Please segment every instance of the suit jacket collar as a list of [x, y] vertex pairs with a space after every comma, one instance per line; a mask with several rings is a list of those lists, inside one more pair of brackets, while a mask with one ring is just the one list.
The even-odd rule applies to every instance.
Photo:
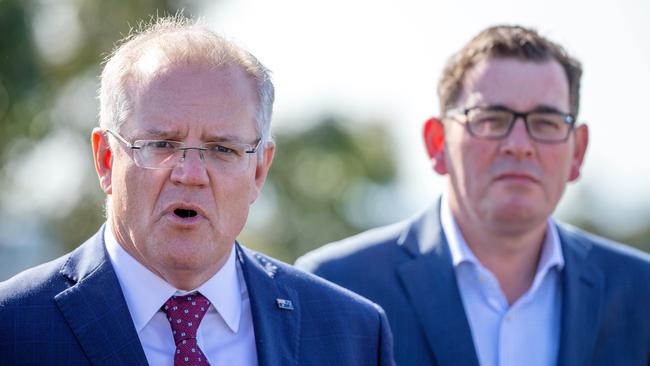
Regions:
[[560, 343], [558, 358], [558, 365], [562, 366], [591, 364], [595, 361], [590, 358], [593, 353], [601, 317], [601, 306], [603, 302], [604, 290], [604, 274], [601, 269], [590, 262], [588, 257], [592, 246], [583, 235], [572, 229], [558, 226], [558, 231], [562, 245], [565, 262], [562, 284], [562, 313]]
[[[118, 364], [147, 365], [147, 361], [120, 287], [119, 282], [104, 247], [102, 227], [96, 234], [73, 252], [59, 272], [71, 283], [70, 287], [55, 296], [55, 301], [91, 364], [96, 365], [114, 365]], [[292, 289], [282, 285], [276, 278], [282, 275], [281, 270], [270, 260], [258, 253], [246, 249], [236, 244], [237, 258], [241, 265], [248, 290], [250, 299], [259, 365], [297, 365], [300, 330], [300, 306], [297, 293]]]
[[94, 365], [114, 365], [118, 364], [147, 365], [147, 361], [125, 301], [119, 283], [104, 247], [102, 227], [95, 235], [74, 251], [70, 255], [60, 272], [70, 283], [70, 287], [55, 296], [55, 302], [79, 343], [90, 363]]
[[412, 258], [398, 268], [399, 275], [408, 297], [416, 313], [427, 341], [437, 363], [443, 365], [479, 365], [471, 332], [459, 292], [448, 246], [441, 227], [439, 215], [440, 209], [439, 203], [432, 206], [406, 226], [397, 241]]
[[236, 243], [237, 257], [240, 263], [248, 289], [257, 348], [258, 362], [260, 366], [282, 365], [293, 366], [298, 364], [298, 350], [300, 334], [300, 306], [297, 292], [293, 289], [286, 286], [277, 279], [283, 275], [282, 270], [268, 258], [256, 252], [246, 249]]
[[[467, 365], [478, 365], [470, 328], [465, 314], [447, 244], [440, 222], [438, 202], [406, 225], [397, 242], [413, 257], [399, 268], [399, 273], [408, 296], [417, 314], [431, 349], [438, 363], [460, 365], [460, 360]], [[562, 273], [562, 305], [558, 360], [558, 366], [571, 365], [590, 364], [601, 316], [601, 309], [604, 293], [604, 272], [588, 260], [592, 245], [577, 230], [557, 225], [565, 263]]]

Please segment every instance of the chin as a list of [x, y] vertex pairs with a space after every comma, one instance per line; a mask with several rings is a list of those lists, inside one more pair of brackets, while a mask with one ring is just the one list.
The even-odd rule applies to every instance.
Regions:
[[165, 261], [167, 268], [174, 268], [175, 271], [197, 271], [204, 268], [209, 266], [209, 264], [215, 262], [208, 260], [209, 257], [201, 256], [185, 256], [173, 255], [167, 257]]
[[174, 268], [180, 270], [192, 270], [202, 268], [209, 265], [211, 263], [217, 262], [219, 256], [215, 248], [207, 247], [208, 243], [186, 243], [182, 244], [168, 244], [160, 248], [158, 255], [161, 261], [171, 268]]
[[530, 205], [507, 205], [500, 208], [494, 212], [492, 216], [493, 220], [511, 227], [516, 230], [523, 228], [527, 229], [535, 226], [546, 220], [545, 216], [539, 209], [539, 207], [534, 207]]
[[537, 216], [540, 210], [540, 204], [528, 194], [524, 195], [515, 195], [511, 194], [505, 194], [495, 195], [483, 202], [483, 211], [487, 217], [492, 217], [497, 220], [514, 221], [524, 220]]

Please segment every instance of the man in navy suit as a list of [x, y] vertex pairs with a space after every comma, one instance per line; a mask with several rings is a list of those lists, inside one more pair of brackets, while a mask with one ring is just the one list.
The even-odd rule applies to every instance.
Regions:
[[499, 25], [482, 31], [449, 60], [438, 87], [442, 117], [429, 119], [424, 126], [424, 140], [434, 171], [448, 177], [441, 199], [417, 216], [395, 225], [373, 230], [319, 249], [299, 259], [297, 265], [373, 300], [385, 308], [395, 339], [395, 358], [397, 365], [650, 365], [650, 256], [558, 223], [551, 216], [568, 182], [578, 179], [588, 141], [588, 126], [577, 123], [581, 65], [559, 45], [524, 27]]
[[93, 157], [101, 188], [106, 194], [107, 223], [92, 238], [68, 255], [26, 271], [0, 285], [0, 365], [8, 365], [318, 365], [392, 365], [392, 340], [385, 315], [381, 308], [355, 294], [241, 246], [235, 241], [246, 221], [250, 205], [257, 199], [274, 155], [274, 144], [270, 138], [270, 122], [274, 91], [268, 71], [254, 56], [194, 22], [176, 17], [161, 19], [122, 43], [109, 58], [102, 73], [100, 95], [100, 126], [92, 131]]

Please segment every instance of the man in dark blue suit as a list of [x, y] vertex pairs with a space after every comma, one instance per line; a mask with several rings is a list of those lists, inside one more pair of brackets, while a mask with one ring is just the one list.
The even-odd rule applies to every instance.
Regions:
[[255, 57], [194, 22], [176, 17], [162, 19], [122, 43], [109, 59], [102, 73], [100, 95], [100, 126], [91, 132], [94, 161], [101, 187], [106, 194], [107, 223], [92, 238], [68, 255], [24, 272], [0, 285], [0, 365], [324, 365], [392, 365], [392, 339], [384, 312], [378, 306], [346, 290], [239, 245], [236, 240], [247, 219], [249, 207], [259, 195], [275, 152], [269, 135], [274, 90], [267, 70]]
[[650, 256], [559, 223], [551, 217], [567, 183], [578, 178], [588, 142], [588, 126], [577, 124], [581, 67], [562, 47], [529, 29], [515, 26], [498, 26], [484, 30], [449, 60], [438, 87], [442, 117], [429, 119], [424, 126], [424, 140], [434, 171], [449, 177], [441, 199], [423, 212], [399, 224], [374, 230], [319, 249], [299, 259], [297, 265], [373, 300], [385, 308], [395, 339], [395, 359], [398, 365], [650, 365]]

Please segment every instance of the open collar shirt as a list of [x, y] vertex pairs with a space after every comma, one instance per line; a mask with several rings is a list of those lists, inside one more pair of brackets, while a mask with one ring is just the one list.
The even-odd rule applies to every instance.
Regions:
[[257, 357], [250, 302], [247, 289], [240, 266], [236, 259], [236, 251], [233, 247], [227, 260], [221, 269], [207, 281], [192, 291], [184, 291], [177, 289], [149, 270], [123, 249], [116, 239], [109, 225], [106, 225], [104, 236], [108, 254], [117, 276], [133, 322], [149, 364], [165, 366], [173, 366], [175, 346], [170, 324], [160, 308], [172, 295], [184, 295], [198, 290], [209, 300], [211, 304], [197, 331], [197, 342], [211, 365], [238, 365], [249, 366], [257, 365]]
[[449, 205], [446, 191], [442, 196], [441, 211], [441, 223], [450, 251], [458, 285], [464, 308], [470, 327], [478, 358], [482, 366], [514, 366], [518, 365], [537, 366], [555, 365], [558, 356], [561, 313], [561, 273], [564, 263], [560, 242], [555, 223], [549, 217], [541, 255], [531, 287], [519, 298], [513, 304], [509, 305], [495, 275], [480, 263], [465, 241], [455, 221]]

